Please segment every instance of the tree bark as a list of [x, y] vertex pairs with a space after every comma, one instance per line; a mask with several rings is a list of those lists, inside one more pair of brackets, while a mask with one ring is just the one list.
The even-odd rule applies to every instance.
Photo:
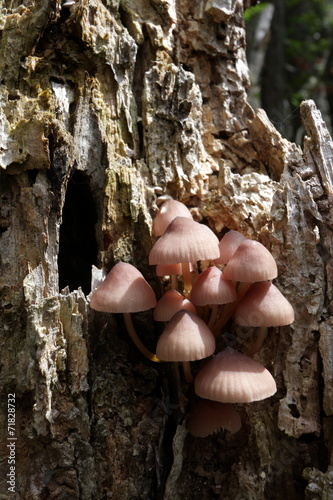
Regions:
[[[300, 108], [306, 134], [303, 149], [281, 137], [262, 110], [254, 111], [247, 102], [248, 72], [246, 60], [242, 1], [154, 1], [80, 0], [63, 8], [59, 2], [30, 1], [23, 3], [2, 1], [1, 75], [0, 176], [1, 189], [0, 234], [1, 326], [0, 499], [190, 499], [233, 499], [332, 498], [332, 475], [333, 355], [331, 306], [332, 300], [332, 170], [333, 144], [314, 101], [305, 101]], [[295, 309], [296, 319], [291, 327], [272, 328], [257, 358], [273, 373], [279, 390], [271, 399], [240, 406], [243, 428], [233, 436], [224, 431], [203, 440], [186, 433], [185, 421], [191, 392], [174, 366], [149, 363], [132, 345], [120, 317], [92, 311], [89, 307], [90, 282], [96, 283], [101, 274], [95, 268], [107, 270], [120, 260], [135, 264], [160, 296], [162, 288], [147, 260], [153, 241], [151, 226], [160, 195], [170, 195], [188, 204], [197, 220], [207, 223], [220, 237], [228, 227], [262, 242], [276, 257], [279, 273], [276, 283]], [[149, 311], [133, 318], [141, 339], [154, 351], [159, 331]], [[249, 331], [228, 332], [236, 348], [243, 349], [249, 338]]]

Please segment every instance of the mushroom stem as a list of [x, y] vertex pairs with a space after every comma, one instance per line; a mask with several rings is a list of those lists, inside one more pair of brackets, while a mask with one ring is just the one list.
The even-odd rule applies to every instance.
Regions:
[[206, 305], [202, 307], [202, 310], [201, 317], [205, 323], [208, 323], [209, 319], [209, 307], [210, 306]]
[[253, 346], [247, 351], [247, 355], [250, 357], [253, 357], [260, 349], [267, 334], [267, 327], [263, 326], [258, 329], [257, 337], [255, 342]]
[[190, 384], [193, 383], [193, 378], [190, 363], [189, 361], [184, 361], [182, 362], [183, 368], [183, 370], [186, 382]]
[[177, 275], [171, 275], [171, 289], [177, 290], [178, 286], [177, 277]]
[[151, 353], [144, 345], [138, 337], [134, 327], [130, 313], [123, 313], [123, 315], [126, 327], [129, 334], [134, 343], [139, 350], [145, 357], [151, 361], [155, 362], [159, 362], [162, 361], [158, 358], [157, 358], [155, 354]]
[[242, 282], [239, 286], [237, 294], [237, 299], [233, 302], [226, 305], [219, 320], [212, 329], [214, 335], [217, 335], [219, 331], [228, 321], [232, 316], [236, 309], [240, 301], [243, 297], [249, 288], [252, 283], [246, 282]]
[[215, 323], [218, 311], [218, 304], [213, 304], [212, 306], [210, 318], [207, 326], [211, 329], [213, 328], [214, 323]]
[[192, 287], [192, 276], [190, 270], [190, 263], [188, 262], [186, 262], [181, 264], [182, 266], [182, 270], [184, 286], [184, 293], [185, 297], [188, 297]]

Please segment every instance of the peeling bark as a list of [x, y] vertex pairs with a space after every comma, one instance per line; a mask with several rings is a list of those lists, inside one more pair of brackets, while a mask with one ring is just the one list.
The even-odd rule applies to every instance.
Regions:
[[[285, 140], [276, 130], [262, 110], [254, 111], [247, 103], [248, 72], [246, 60], [243, 8], [241, 1], [176, 2], [172, 0], [136, 1], [78, 1], [71, 7], [31, 0], [20, 6], [13, 2], [2, 2], [1, 21], [0, 184], [1, 188], [0, 237], [1, 329], [0, 498], [10, 498], [8, 489], [10, 426], [15, 430], [15, 498], [146, 499], [229, 499], [332, 498], [331, 474], [333, 394], [332, 331], [332, 170], [333, 144], [314, 102], [303, 102], [300, 113], [307, 133], [302, 148]], [[196, 219], [207, 223], [220, 237], [228, 227], [262, 242], [277, 259], [279, 274], [276, 284], [295, 308], [296, 320], [290, 327], [272, 328], [257, 357], [275, 376], [279, 392], [268, 400], [239, 407], [243, 422], [242, 430], [234, 435], [223, 432], [203, 440], [186, 434], [185, 419], [191, 394], [175, 366], [156, 366], [142, 358], [130, 342], [121, 317], [90, 311], [89, 296], [93, 266], [108, 271], [119, 259], [135, 264], [160, 296], [162, 288], [148, 264], [147, 255], [153, 243], [151, 224], [161, 193], [182, 200], [190, 207]], [[133, 320], [141, 338], [154, 351], [159, 330], [149, 312], [136, 314]], [[241, 329], [229, 333], [240, 350], [247, 344], [254, 332]], [[10, 419], [9, 398], [15, 393], [15, 426]]]

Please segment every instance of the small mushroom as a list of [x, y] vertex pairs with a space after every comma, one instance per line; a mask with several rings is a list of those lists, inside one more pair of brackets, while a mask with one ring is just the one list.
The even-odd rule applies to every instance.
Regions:
[[271, 396], [276, 392], [276, 384], [271, 374], [266, 368], [256, 361], [249, 357], [244, 355], [229, 347], [227, 347], [212, 358], [207, 363], [199, 372], [194, 382], [196, 394], [203, 398], [228, 403], [246, 403], [261, 400]]
[[169, 225], [164, 233], [157, 241], [150, 252], [149, 257], [149, 264], [153, 265], [162, 264], [173, 264], [182, 263], [182, 271], [184, 282], [184, 288], [187, 294], [190, 290], [192, 285], [192, 280], [189, 266], [191, 262], [208, 259], [211, 260], [219, 257], [218, 239], [212, 231], [206, 226], [184, 217], [176, 217]]
[[215, 349], [215, 339], [208, 327], [195, 313], [185, 310], [181, 310], [174, 315], [167, 325], [164, 331], [158, 341], [156, 351], [160, 359], [166, 361], [192, 361], [205, 358], [213, 354]]
[[233, 283], [229, 280], [225, 279], [221, 270], [214, 266], [208, 268], [199, 275], [194, 284], [190, 294], [190, 300], [195, 305], [201, 306], [210, 305], [212, 309], [212, 311], [208, 326], [212, 328], [217, 316], [218, 309], [218, 305], [230, 303], [235, 301], [237, 297], [236, 289]]
[[183, 362], [186, 381], [191, 382], [192, 378], [188, 362], [205, 358], [213, 354], [215, 350], [215, 337], [204, 322], [194, 313], [189, 311], [181, 310], [174, 315], [167, 325], [158, 341], [156, 349], [156, 354], [158, 358], [164, 361]]
[[157, 214], [154, 219], [153, 224], [153, 231], [155, 236], [159, 236], [163, 235], [169, 224], [178, 216], [184, 217], [188, 218], [192, 220], [192, 215], [188, 209], [183, 203], [173, 199], [169, 199], [162, 204]]
[[191, 410], [186, 422], [187, 428], [191, 435], [204, 438], [213, 433], [218, 431], [222, 428], [228, 430], [232, 435], [241, 429], [241, 419], [239, 414], [232, 404], [213, 401], [205, 399], [201, 399], [195, 403], [195, 404]]
[[239, 246], [234, 254], [227, 264], [224, 270], [224, 274], [225, 278], [235, 281], [249, 283], [274, 279], [277, 275], [277, 266], [274, 258], [272, 255], [259, 241], [247, 240]]
[[237, 293], [235, 287], [231, 281], [226, 279], [221, 271], [217, 267], [213, 266], [208, 268], [199, 275], [194, 284], [190, 294], [190, 300], [196, 305], [203, 306], [209, 304], [224, 304], [235, 301], [237, 297]]
[[175, 290], [168, 290], [161, 298], [157, 303], [154, 310], [154, 321], [169, 321], [178, 311], [183, 310], [187, 310], [192, 312], [196, 315], [196, 310], [194, 305], [187, 299]]
[[260, 348], [267, 332], [267, 327], [274, 327], [288, 325], [294, 322], [294, 311], [292, 306], [275, 285], [269, 281], [265, 282], [253, 283], [247, 292], [239, 303], [235, 311], [235, 323], [241, 326], [245, 326], [259, 327], [259, 329], [256, 342], [248, 352], [248, 356], [253, 356]]
[[220, 265], [227, 264], [234, 254], [239, 246], [244, 242], [245, 242], [247, 238], [239, 232], [235, 230], [231, 230], [225, 234], [222, 238], [219, 243], [220, 253], [220, 257], [214, 260], [214, 265]]
[[251, 240], [247, 240], [239, 246], [234, 254], [227, 264], [224, 270], [224, 278], [234, 281], [239, 282], [237, 293], [237, 300], [229, 307], [225, 309], [219, 321], [214, 327], [216, 333], [229, 319], [233, 314], [238, 304], [253, 282], [265, 281], [273, 279], [277, 276], [277, 266], [274, 258], [270, 252], [259, 242]]
[[119, 261], [108, 274], [105, 279], [93, 292], [90, 301], [90, 307], [97, 311], [112, 313], [123, 313], [125, 324], [131, 338], [142, 354], [152, 361], [159, 362], [160, 360], [146, 348], [138, 337], [134, 328], [130, 313], [134, 312], [145, 311], [156, 306], [156, 298], [154, 292], [141, 273], [133, 265]]

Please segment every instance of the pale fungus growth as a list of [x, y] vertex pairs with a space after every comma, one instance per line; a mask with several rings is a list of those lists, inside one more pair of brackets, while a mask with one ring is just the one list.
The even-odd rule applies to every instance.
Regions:
[[235, 314], [235, 323], [241, 326], [270, 327], [282, 326], [291, 324], [294, 320], [294, 312], [293, 308], [287, 299], [282, 294], [276, 286], [269, 281], [253, 283], [238, 305]]
[[251, 240], [245, 240], [238, 248], [227, 264], [224, 270], [224, 274], [225, 278], [235, 281], [249, 283], [270, 280], [277, 277], [277, 266], [275, 260], [269, 251], [259, 242]]
[[214, 260], [214, 265], [222, 265], [227, 264], [234, 254], [239, 246], [244, 242], [245, 242], [247, 238], [239, 232], [234, 230], [229, 230], [231, 231], [227, 232], [219, 242], [220, 256], [219, 258]]
[[264, 399], [274, 395], [277, 389], [274, 379], [268, 370], [258, 362], [249, 357], [244, 355], [229, 347], [227, 347], [212, 358], [207, 363], [200, 371], [195, 380], [195, 391], [197, 395], [203, 398], [228, 403], [247, 403]]
[[219, 257], [218, 239], [214, 233], [206, 226], [185, 217], [176, 217], [169, 225], [164, 233], [157, 241], [153, 247], [149, 255], [149, 263], [153, 265], [156, 264], [176, 264], [186, 262], [195, 262], [201, 260], [213, 259]]
[[141, 273], [133, 265], [119, 261], [112, 269], [105, 279], [93, 292], [90, 301], [90, 307], [97, 311], [112, 313], [123, 313], [124, 319], [129, 335], [142, 354], [152, 361], [159, 361], [156, 356], [146, 349], [138, 337], [134, 328], [130, 313], [145, 311], [156, 306], [156, 298], [154, 292]]
[[212, 311], [208, 325], [212, 329], [216, 319], [219, 305], [231, 303], [237, 299], [237, 293], [234, 284], [229, 280], [225, 279], [222, 272], [217, 267], [213, 266], [208, 268], [199, 275], [192, 288], [190, 295], [190, 299], [195, 305], [200, 306], [210, 305]]
[[219, 256], [218, 239], [214, 233], [206, 226], [184, 217], [176, 217], [168, 226], [165, 232], [157, 241], [150, 252], [149, 257], [149, 264], [153, 265], [162, 264], [182, 264], [182, 270], [185, 291], [189, 292], [192, 285], [192, 279], [190, 269], [190, 264], [202, 260], [213, 260]]
[[217, 267], [213, 266], [208, 268], [199, 275], [192, 288], [190, 295], [190, 300], [196, 305], [203, 306], [209, 304], [224, 304], [235, 301], [237, 297], [237, 293], [234, 285], [230, 280], [226, 280], [222, 272]]
[[[269, 371], [251, 357], [261, 347], [267, 328], [291, 324], [295, 320], [292, 306], [271, 281], [277, 276], [277, 265], [271, 253], [259, 242], [250, 240], [237, 231], [229, 230], [221, 240], [205, 225], [194, 221], [190, 212], [184, 204], [172, 199], [167, 199], [160, 208], [153, 223], [153, 232], [158, 238], [149, 255], [149, 264], [156, 265], [156, 276], [171, 277], [160, 281], [164, 292], [158, 302], [152, 289], [139, 271], [130, 264], [119, 262], [110, 272], [105, 279], [92, 293], [90, 303], [91, 308], [101, 312], [122, 313], [130, 336], [142, 354], [152, 361], [179, 362], [183, 364], [185, 380], [188, 384], [193, 384], [191, 362], [198, 361], [195, 366], [197, 372], [199, 362], [201, 367], [194, 380], [194, 391], [201, 399], [190, 410], [186, 425], [191, 435], [203, 437], [224, 428], [234, 434], [241, 428], [241, 418], [232, 403], [249, 403], [273, 396], [277, 389], [274, 379]], [[129, 313], [149, 310], [153, 308], [155, 321], [165, 321], [166, 325], [156, 344], [156, 354], [151, 353], [138, 338]], [[235, 325], [259, 327], [258, 337], [245, 356], [228, 346], [216, 354], [216, 346], [223, 342], [224, 326], [232, 317]], [[179, 275], [183, 275], [183, 285], [177, 281]], [[216, 265], [225, 266], [223, 272]]]
[[183, 362], [185, 377], [188, 382], [192, 381], [191, 371], [188, 362], [202, 359], [211, 356], [215, 350], [215, 337], [207, 326], [204, 321], [199, 318], [195, 313], [189, 311], [181, 310], [174, 315], [167, 325], [159, 339], [156, 348], [156, 356], [163, 361]]
[[194, 313], [190, 311], [182, 310], [174, 315], [167, 325], [158, 341], [156, 349], [157, 356], [164, 361], [190, 361], [199, 360], [211, 356], [215, 350], [215, 339], [212, 333], [203, 320], [202, 320]]
[[215, 333], [226, 324], [233, 314], [238, 304], [249, 288], [251, 283], [255, 282], [271, 280], [277, 277], [277, 266], [275, 260], [270, 252], [259, 242], [248, 239], [240, 244], [235, 252], [227, 264], [224, 270], [224, 278], [240, 283], [237, 290], [237, 300], [224, 310], [219, 322], [214, 327]]
[[192, 220], [192, 216], [190, 212], [186, 206], [182, 203], [178, 201], [173, 199], [169, 199], [163, 203], [154, 219], [153, 224], [153, 231], [155, 236], [159, 236], [163, 235], [169, 224], [178, 216], [184, 217], [188, 218]]
[[183, 310], [187, 310], [192, 312], [196, 315], [196, 309], [194, 305], [187, 299], [178, 292], [172, 289], [167, 291], [159, 300], [156, 305], [154, 309], [154, 321], [169, 321], [178, 311]]
[[248, 355], [252, 356], [260, 349], [267, 332], [267, 327], [275, 327], [288, 325], [294, 322], [294, 312], [293, 308], [289, 302], [278, 289], [278, 288], [269, 281], [265, 282], [260, 282], [252, 284], [248, 291], [239, 303], [235, 311], [235, 323], [241, 326], [250, 327], [259, 327], [257, 338], [255, 343], [248, 352]]
[[130, 264], [123, 262], [118, 262], [108, 274], [105, 279], [93, 292], [90, 301], [90, 307], [95, 310], [103, 312], [116, 313], [130, 313], [144, 311], [155, 307], [156, 303], [155, 293], [145, 279], [140, 271]]

